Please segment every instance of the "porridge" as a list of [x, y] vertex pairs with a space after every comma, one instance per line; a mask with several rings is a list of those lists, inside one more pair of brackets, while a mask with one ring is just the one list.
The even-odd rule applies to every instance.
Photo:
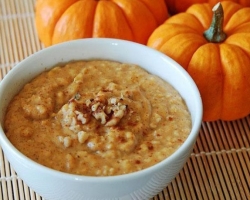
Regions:
[[149, 167], [161, 161], [176, 151], [188, 136], [191, 129], [191, 118], [184, 101], [175, 89], [167, 83], [136, 65], [101, 60], [79, 61], [55, 67], [49, 71], [43, 73], [24, 86], [19, 94], [15, 96], [8, 107], [5, 120], [5, 133], [14, 146], [24, 154], [35, 161], [45, 166], [61, 171], [76, 174], [95, 176], [108, 176], [129, 173]]

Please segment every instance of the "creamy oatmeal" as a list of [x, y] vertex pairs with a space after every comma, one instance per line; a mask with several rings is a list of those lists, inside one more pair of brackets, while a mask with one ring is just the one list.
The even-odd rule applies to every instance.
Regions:
[[159, 78], [150, 74], [138, 66], [129, 64], [107, 61], [97, 60], [93, 61], [81, 61], [69, 63], [63, 66], [56, 66], [52, 70], [43, 73], [26, 85], [19, 94], [15, 96], [8, 108], [5, 120], [5, 129], [7, 137], [24, 154], [41, 164], [60, 171], [91, 176], [108, 176], [128, 173], [140, 170], [156, 164], [173, 153], [184, 141], [188, 137], [191, 127], [191, 118], [184, 101], [174, 88]]

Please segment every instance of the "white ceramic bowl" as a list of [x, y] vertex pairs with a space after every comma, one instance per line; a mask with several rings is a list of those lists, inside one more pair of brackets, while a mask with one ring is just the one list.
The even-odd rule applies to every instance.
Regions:
[[[142, 45], [131, 42], [113, 39], [82, 39], [68, 42], [53, 46], [42, 50], [32, 55], [21, 62], [12, 69], [4, 78], [0, 84], [0, 143], [5, 155], [20, 178], [35, 191], [47, 200], [71, 200], [94, 199], [98, 200], [111, 199], [123, 200], [136, 199], [141, 200], [148, 199], [158, 194], [180, 171], [189, 157], [193, 149], [200, 128], [202, 117], [202, 104], [199, 92], [195, 84], [186, 71], [170, 58], [157, 51]], [[144, 68], [151, 73], [157, 75], [171, 84], [177, 89], [186, 102], [192, 118], [192, 129], [190, 135], [181, 147], [167, 159], [147, 169], [129, 174], [109, 177], [93, 177], [74, 175], [61, 172], [47, 168], [29, 159], [15, 148], [6, 137], [3, 128], [3, 122], [6, 108], [13, 96], [28, 82], [34, 77], [58, 63], [85, 59], [106, 59], [137, 64]]]

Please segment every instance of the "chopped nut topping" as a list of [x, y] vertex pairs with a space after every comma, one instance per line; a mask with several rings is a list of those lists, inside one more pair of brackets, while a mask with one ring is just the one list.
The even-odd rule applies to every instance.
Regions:
[[[83, 125], [88, 123], [91, 115], [102, 124], [106, 126], [113, 126], [117, 125], [127, 112], [127, 105], [122, 104], [123, 100], [122, 98], [110, 97], [112, 98], [107, 98], [104, 91], [100, 91], [94, 99], [87, 99], [84, 103], [77, 106], [75, 111], [74, 112], [76, 115], [76, 119], [82, 123]], [[74, 98], [71, 99], [75, 100], [77, 95], [77, 100], [80, 100], [81, 95], [77, 93]], [[70, 103], [73, 101], [71, 100], [68, 102]]]
[[92, 113], [92, 114], [95, 118], [96, 120], [100, 120], [101, 122], [101, 124], [106, 124], [107, 123], [107, 119], [108, 117], [104, 111], [103, 109], [97, 109], [97, 110]]
[[114, 109], [110, 109], [114, 112], [113, 113], [110, 119], [106, 124], [106, 126], [114, 126], [119, 123], [120, 120], [122, 119], [126, 112], [127, 107], [128, 106], [124, 105], [117, 103], [119, 104], [112, 107]]
[[85, 124], [89, 121], [87, 117], [84, 116], [84, 114], [78, 111], [75, 111], [75, 113], [77, 116], [77, 120], [81, 121], [83, 125], [84, 124]]

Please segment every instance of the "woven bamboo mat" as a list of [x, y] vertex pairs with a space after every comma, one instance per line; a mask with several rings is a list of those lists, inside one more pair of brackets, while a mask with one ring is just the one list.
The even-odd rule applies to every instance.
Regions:
[[[200, 133], [190, 158], [182, 170], [172, 182], [165, 189], [151, 200], [182, 200], [186, 199], [201, 200], [213, 200], [222, 199], [229, 200], [233, 199], [238, 200], [245, 200], [250, 199], [249, 193], [250, 189], [250, 115], [242, 119], [230, 122], [219, 121], [207, 123], [203, 122]], [[0, 80], [20, 61], [43, 47], [38, 40], [34, 26], [34, 6], [35, 0], [0, 0]], [[18, 176], [12, 168], [0, 149], [0, 200], [41, 200], [42, 198], [28, 187]]]

